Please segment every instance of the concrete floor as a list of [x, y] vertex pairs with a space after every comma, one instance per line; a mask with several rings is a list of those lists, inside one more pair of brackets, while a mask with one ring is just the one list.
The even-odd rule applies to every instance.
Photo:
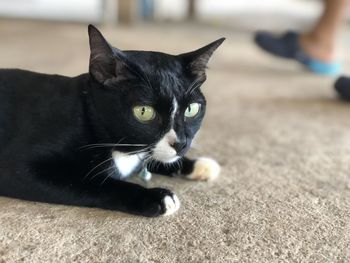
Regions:
[[[194, 156], [210, 156], [218, 160], [223, 169], [220, 179], [211, 183], [200, 183], [155, 176], [150, 185], [164, 186], [175, 190], [183, 205], [175, 216], [150, 219], [137, 217], [121, 213], [101, 210], [34, 203], [4, 198], [0, 198], [0, 262], [348, 262], [350, 257], [350, 104], [338, 101], [331, 87], [333, 79], [312, 75], [293, 63], [285, 63], [262, 53], [253, 46], [250, 35], [193, 25], [183, 24], [158, 26], [148, 25], [125, 28], [102, 27], [105, 35], [114, 45], [122, 49], [142, 49], [178, 53], [191, 50], [223, 36], [229, 37], [212, 59], [208, 73], [208, 80], [203, 89], [208, 99], [208, 112], [196, 148], [190, 153]], [[0, 67], [15, 67], [50, 73], [74, 75], [87, 71], [88, 64], [87, 26], [78, 24], [61, 24], [19, 21], [0, 21]], [[343, 60], [347, 69], [350, 64], [348, 54]]]

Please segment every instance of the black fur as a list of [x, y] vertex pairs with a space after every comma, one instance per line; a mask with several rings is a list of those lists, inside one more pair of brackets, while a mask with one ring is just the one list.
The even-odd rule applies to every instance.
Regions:
[[[91, 52], [89, 73], [72, 78], [58, 75], [49, 75], [14, 69], [0, 69], [0, 195], [34, 201], [71, 205], [95, 207], [122, 211], [147, 216], [157, 216], [165, 213], [164, 196], [174, 196], [169, 190], [158, 188], [149, 189], [118, 179], [118, 172], [111, 157], [111, 151], [128, 153], [136, 151], [151, 153], [152, 147], [169, 129], [173, 97], [179, 102], [179, 108], [174, 121], [173, 126], [178, 136], [178, 153], [182, 157], [189, 148], [194, 134], [198, 131], [205, 112], [205, 99], [198, 87], [205, 81], [205, 67], [212, 53], [222, 43], [221, 39], [203, 48], [193, 52], [175, 56], [157, 52], [137, 51], [121, 51], [111, 47], [96, 28], [90, 25], [89, 30]], [[157, 112], [157, 116], [152, 122], [147, 124], [137, 121], [131, 111], [134, 105], [152, 105]], [[152, 171], [168, 175], [179, 172], [178, 169], [167, 167], [183, 167], [182, 172], [189, 174], [193, 168], [194, 161], [183, 158], [178, 166], [154, 165]], [[200, 103], [202, 108], [198, 116], [190, 120], [183, 117], [186, 107], [193, 101]], [[143, 168], [141, 163], [136, 170]]]

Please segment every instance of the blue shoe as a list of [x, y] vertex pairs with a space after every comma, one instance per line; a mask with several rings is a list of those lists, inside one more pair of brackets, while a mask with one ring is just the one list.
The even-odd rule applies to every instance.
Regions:
[[273, 55], [283, 58], [295, 60], [303, 65], [311, 71], [317, 74], [326, 75], [339, 75], [342, 70], [341, 64], [336, 62], [332, 63], [326, 63], [312, 58], [307, 54], [303, 51], [299, 43], [299, 34], [290, 30], [281, 36], [276, 36], [268, 32], [262, 31], [258, 31], [255, 35], [255, 43], [261, 48], [267, 52]]
[[350, 77], [349, 77], [342, 76], [338, 78], [334, 85], [334, 87], [338, 94], [341, 99], [348, 101], [350, 101]]

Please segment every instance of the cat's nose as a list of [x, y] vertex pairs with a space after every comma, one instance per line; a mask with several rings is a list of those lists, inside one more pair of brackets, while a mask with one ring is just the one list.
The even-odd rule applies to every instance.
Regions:
[[186, 142], [184, 141], [177, 141], [175, 142], [171, 145], [176, 151], [180, 156], [182, 152], [186, 147]]

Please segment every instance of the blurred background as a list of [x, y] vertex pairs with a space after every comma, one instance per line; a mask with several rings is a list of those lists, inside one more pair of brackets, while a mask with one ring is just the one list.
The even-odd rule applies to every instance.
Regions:
[[61, 21], [68, 21], [115, 24], [119, 22], [124, 23], [130, 23], [146, 19], [159, 22], [164, 21], [181, 21], [185, 19], [191, 19], [212, 24], [224, 26], [231, 26], [239, 28], [248, 28], [252, 29], [258, 27], [270, 26], [277, 27], [290, 26], [291, 21], [302, 23], [316, 17], [320, 10], [320, 1], [304, 0], [269, 0], [261, 1], [257, 0], [237, 1], [223, 0], [219, 1], [203, 0], [179, 0], [175, 1], [169, 0], [62, 0], [0, 0], [0, 15], [4, 17], [43, 19]]
[[[197, 47], [222, 36], [227, 36], [226, 47], [233, 43], [233, 49], [226, 48], [223, 64], [230, 64], [243, 54], [246, 59], [240, 62], [242, 66], [249, 61], [249, 57], [259, 55], [251, 43], [252, 32], [258, 29], [267, 29], [273, 31], [280, 31], [288, 29], [300, 29], [304, 31], [312, 25], [322, 10], [322, 1], [312, 0], [254, 0], [238, 1], [222, 0], [218, 1], [204, 0], [46, 0], [0, 0], [0, 67], [18, 67], [47, 72], [55, 72], [71, 75], [77, 74], [87, 69], [88, 48], [86, 36], [86, 25], [91, 22], [103, 30], [116, 46], [122, 49], [139, 49], [158, 50], [166, 52], [183, 52]], [[267, 57], [267, 68], [271, 67], [270, 61], [274, 61]], [[344, 42], [348, 38], [344, 33]], [[287, 64], [282, 67], [294, 67]], [[221, 56], [223, 51], [218, 51]]]

